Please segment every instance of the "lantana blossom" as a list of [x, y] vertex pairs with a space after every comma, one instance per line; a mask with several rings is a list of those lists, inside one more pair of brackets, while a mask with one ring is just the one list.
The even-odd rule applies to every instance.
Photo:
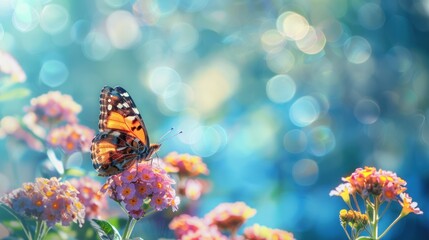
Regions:
[[202, 160], [201, 157], [188, 154], [178, 154], [177, 152], [173, 152], [169, 154], [164, 158], [165, 165], [166, 163], [166, 168], [168, 172], [177, 172], [179, 176], [193, 177], [197, 176], [201, 174], [208, 175], [209, 171], [206, 165]]
[[200, 239], [221, 240], [226, 240], [227, 238], [226, 236], [222, 235], [217, 226], [211, 225], [204, 219], [199, 218], [195, 216], [191, 216], [186, 214], [183, 214], [176, 217], [170, 222], [169, 227], [172, 231], [173, 230], [177, 238], [177, 239], [196, 240]]
[[248, 206], [243, 202], [236, 202], [234, 203], [224, 203], [220, 204], [211, 211], [205, 215], [205, 219], [212, 225], [216, 225], [219, 229], [223, 230], [227, 230], [234, 234], [243, 223], [256, 214], [256, 210]]
[[149, 206], [156, 211], [161, 211], [169, 207], [171, 207], [173, 211], [177, 211], [180, 200], [177, 196], [173, 186], [175, 182], [168, 174], [165, 170], [151, 164], [145, 163], [139, 163], [136, 172], [136, 167], [132, 167], [119, 174], [109, 177], [101, 189], [101, 192], [107, 193], [111, 199], [124, 205], [128, 215], [136, 219], [144, 218], [146, 207], [144, 211], [143, 204], [149, 202]]
[[57, 223], [60, 223], [64, 226], [68, 226], [72, 222], [79, 223], [80, 227], [84, 222], [85, 212], [85, 208], [78, 198], [78, 191], [68, 182], [61, 182], [56, 178], [54, 177], [50, 179], [42, 178], [36, 178], [35, 183], [24, 183], [22, 187], [11, 192], [0, 199], [0, 201], [10, 207], [18, 214], [46, 222], [48, 227], [51, 227]]
[[245, 240], [274, 240], [272, 239], [281, 240], [294, 240], [294, 236], [292, 233], [279, 229], [274, 229], [259, 225], [260, 224], [255, 224], [250, 227], [248, 227], [244, 229], [244, 233], [243, 235]]
[[58, 147], [62, 148], [65, 152], [69, 154], [77, 151], [88, 152], [90, 151], [91, 142], [94, 137], [94, 131], [84, 126], [77, 124], [69, 124], [64, 126], [52, 129], [48, 136], [47, 135], [47, 140], [48, 144], [52, 147]]

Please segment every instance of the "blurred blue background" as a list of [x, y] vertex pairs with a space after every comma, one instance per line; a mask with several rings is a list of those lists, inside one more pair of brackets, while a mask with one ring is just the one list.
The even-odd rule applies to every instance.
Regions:
[[[121, 86], [129, 91], [145, 120], [153, 143], [172, 127], [184, 133], [166, 142], [159, 153], [161, 157], [172, 151], [185, 152], [202, 156], [211, 172], [208, 178], [213, 182], [212, 190], [200, 200], [197, 213], [201, 217], [221, 202], [244, 201], [259, 212], [245, 226], [256, 223], [293, 232], [297, 239], [346, 239], [338, 219], [339, 210], [346, 207], [340, 198], [328, 196], [329, 191], [356, 168], [368, 165], [396, 172], [408, 182], [408, 192], [425, 213], [428, 205], [429, 161], [428, 155], [429, 135], [428, 111], [429, 21], [429, 0], [384, 0], [374, 1], [352, 0], [288, 0], [219, 1], [197, 0], [98, 0], [94, 1], [0, 0], [0, 50], [13, 54], [27, 75], [27, 81], [22, 85], [31, 90], [31, 96], [0, 103], [0, 117], [11, 115], [21, 116], [31, 98], [55, 89], [71, 95], [83, 108], [79, 116], [80, 123], [96, 130], [99, 112], [99, 92], [104, 85]], [[0, 161], [5, 164], [0, 170], [0, 194], [35, 178], [34, 167], [43, 156], [11, 147], [4, 138], [0, 143]], [[429, 233], [428, 214], [409, 216], [400, 222], [385, 239], [416, 239]], [[164, 224], [144, 231], [157, 230], [159, 237], [172, 235]], [[393, 207], [391, 215], [386, 215], [386, 223], [390, 223], [401, 209]], [[83, 168], [91, 169], [90, 157], [87, 153], [83, 158]], [[13, 163], [23, 167], [17, 174], [10, 170]]]

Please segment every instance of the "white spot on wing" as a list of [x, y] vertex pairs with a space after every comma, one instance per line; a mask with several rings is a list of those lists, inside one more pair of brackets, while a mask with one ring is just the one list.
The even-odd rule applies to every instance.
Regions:
[[128, 97], [129, 97], [129, 94], [126, 92], [125, 92], [121, 94], [121, 96]]
[[121, 133], [117, 131], [115, 131], [110, 134], [114, 135], [112, 136], [119, 137]]
[[117, 103], [117, 108], [122, 109], [123, 106], [120, 102], [118, 105]]
[[112, 105], [110, 103], [107, 107], [107, 108], [109, 111], [112, 110]]
[[127, 108], [129, 108], [130, 107], [128, 103], [124, 102], [126, 103], [123, 103], [123, 106]]
[[111, 102], [111, 99], [109, 97], [108, 102]]
[[139, 114], [139, 112], [137, 108], [132, 108], [132, 110], [133, 110], [135, 114]]

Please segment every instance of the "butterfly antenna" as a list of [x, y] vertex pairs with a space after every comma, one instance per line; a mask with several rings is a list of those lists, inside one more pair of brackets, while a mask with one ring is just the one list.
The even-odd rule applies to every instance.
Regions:
[[[162, 138], [159, 142], [161, 144], [167, 140], [171, 139], [172, 138], [177, 136], [178, 135], [183, 133], [183, 131], [179, 131], [181, 132], [177, 132], [176, 134], [166, 137]], [[170, 131], [171, 133], [171, 130]]]
[[164, 138], [174, 130], [174, 128], [169, 128], [171, 129], [166, 132], [166, 133], [161, 136], [159, 141], [163, 141]]

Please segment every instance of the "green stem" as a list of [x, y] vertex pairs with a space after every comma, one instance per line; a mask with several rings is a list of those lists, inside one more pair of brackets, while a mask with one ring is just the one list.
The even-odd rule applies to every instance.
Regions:
[[124, 232], [122, 236], [122, 239], [129, 239], [133, 230], [134, 227], [137, 221], [137, 220], [133, 218], [130, 216], [129, 216]]
[[372, 235], [371, 237], [376, 240], [378, 240], [379, 239], [378, 234], [378, 219], [379, 201], [378, 197], [374, 197], [375, 205], [374, 203], [373, 218], [371, 223], [372, 225]]
[[380, 220], [384, 215], [389, 207], [390, 207], [391, 201], [389, 201], [383, 211], [379, 217]]
[[[353, 199], [355, 204], [358, 211], [361, 212], [360, 207], [356, 198], [356, 194], [352, 194]], [[352, 207], [351, 209], [353, 210]]]
[[386, 234], [387, 234], [388, 231], [401, 219], [402, 219], [403, 215], [401, 214], [385, 229], [385, 230], [380, 236], [378, 239], [380, 239]]
[[36, 225], [35, 238], [36, 240], [40, 240], [41, 238], [40, 234], [41, 235], [42, 222], [41, 220], [37, 220]]

